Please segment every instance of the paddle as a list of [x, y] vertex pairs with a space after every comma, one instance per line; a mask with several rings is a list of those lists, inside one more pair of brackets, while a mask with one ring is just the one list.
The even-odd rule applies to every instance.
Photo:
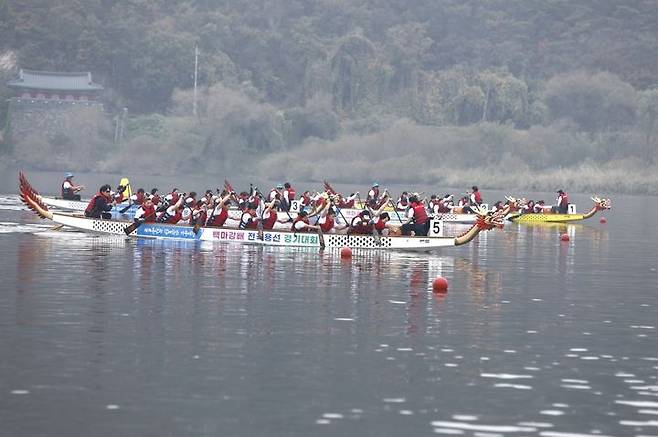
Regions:
[[[397, 207], [393, 202], [390, 196], [388, 198], [388, 202], [389, 204], [393, 209], [399, 221], [402, 222], [401, 218], [398, 213], [397, 208]], [[384, 191], [384, 195], [386, 195], [388, 194], [388, 190], [386, 188]]]
[[146, 219], [155, 216], [155, 214], [150, 214], [150, 215], [146, 217], [142, 220], [139, 219], [132, 224], [123, 229], [126, 235], [129, 235], [145, 222]]
[[[195, 223], [193, 227], [193, 231], [195, 235], [203, 225], [203, 224], [196, 222]], [[199, 220], [199, 217], [197, 217], [197, 220]]]
[[132, 201], [130, 200], [129, 199], [129, 204], [125, 207], [120, 210], [119, 212], [120, 214], [124, 214], [132, 205]]
[[357, 198], [359, 199], [359, 203], [362, 210], [363, 208], [364, 210], [365, 206], [362, 201], [358, 192], [357, 193]]

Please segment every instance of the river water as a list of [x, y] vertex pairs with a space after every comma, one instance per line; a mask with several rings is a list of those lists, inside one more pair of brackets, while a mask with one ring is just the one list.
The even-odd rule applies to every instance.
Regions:
[[[352, 260], [342, 260], [337, 252], [128, 240], [52, 230], [23, 207], [15, 195], [0, 196], [0, 436], [88, 435], [99, 436], [427, 436], [432, 435], [503, 436], [658, 435], [658, 232], [653, 228], [658, 212], [655, 199], [617, 195], [603, 225], [598, 215], [580, 225], [554, 226], [507, 224], [504, 230], [485, 233], [466, 246], [429, 253], [355, 252]], [[446, 294], [432, 293], [431, 281], [442, 274], [450, 283]], [[586, 195], [575, 196], [581, 210], [589, 205]], [[559, 241], [562, 232], [571, 236], [568, 242]]]

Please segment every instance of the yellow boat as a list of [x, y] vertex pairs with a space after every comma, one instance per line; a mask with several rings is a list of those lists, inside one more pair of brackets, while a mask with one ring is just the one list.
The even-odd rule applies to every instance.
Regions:
[[573, 213], [564, 214], [556, 213], [516, 213], [508, 217], [508, 220], [520, 223], [547, 222], [550, 223], [563, 223], [583, 220], [591, 217], [599, 211], [602, 211], [611, 208], [611, 203], [609, 199], [603, 199], [596, 197], [592, 197], [594, 204], [592, 208], [589, 212], [583, 214]]

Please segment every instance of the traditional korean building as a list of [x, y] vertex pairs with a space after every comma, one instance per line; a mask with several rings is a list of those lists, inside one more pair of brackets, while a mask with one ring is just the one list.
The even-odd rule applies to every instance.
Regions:
[[93, 134], [105, 117], [101, 100], [103, 86], [93, 82], [91, 72], [50, 72], [21, 69], [17, 77], [6, 84], [13, 92], [13, 96], [8, 99], [8, 123], [6, 136], [10, 144], [17, 145], [31, 137], [40, 136], [50, 141], [58, 137], [60, 142], [67, 142], [66, 138], [75, 143], [82, 133], [87, 137]]
[[6, 85], [14, 91], [14, 98], [18, 99], [33, 100], [44, 100], [73, 102], [78, 101], [89, 101], [93, 102], [97, 101], [103, 88], [102, 86], [93, 82], [90, 72], [78, 72], [74, 73], [62, 72], [47, 72], [21, 69], [19, 72], [19, 77], [8, 82]]

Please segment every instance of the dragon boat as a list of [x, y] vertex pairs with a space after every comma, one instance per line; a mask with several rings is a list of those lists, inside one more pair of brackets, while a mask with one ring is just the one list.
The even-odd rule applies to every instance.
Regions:
[[316, 233], [297, 233], [289, 231], [203, 227], [197, 228], [192, 226], [154, 223], [135, 223], [125, 220], [110, 220], [82, 217], [73, 213], [57, 212], [50, 211], [22, 173], [19, 188], [21, 200], [40, 217], [62, 225], [86, 232], [144, 238], [172, 240], [192, 240], [278, 246], [322, 248], [340, 248], [422, 250], [463, 245], [471, 241], [482, 231], [502, 227], [504, 215], [500, 213], [491, 213], [480, 210], [477, 215], [479, 219], [467, 231], [457, 237], [431, 237], [328, 234]]
[[609, 209], [611, 209], [611, 201], [608, 199], [596, 197], [592, 197], [593, 207], [586, 213], [576, 213], [574, 204], [569, 205], [570, 212], [566, 214], [545, 212], [543, 213], [515, 213], [508, 216], [508, 220], [519, 223], [536, 223], [540, 222], [547, 223], [564, 223], [583, 220], [594, 216], [597, 212]]

